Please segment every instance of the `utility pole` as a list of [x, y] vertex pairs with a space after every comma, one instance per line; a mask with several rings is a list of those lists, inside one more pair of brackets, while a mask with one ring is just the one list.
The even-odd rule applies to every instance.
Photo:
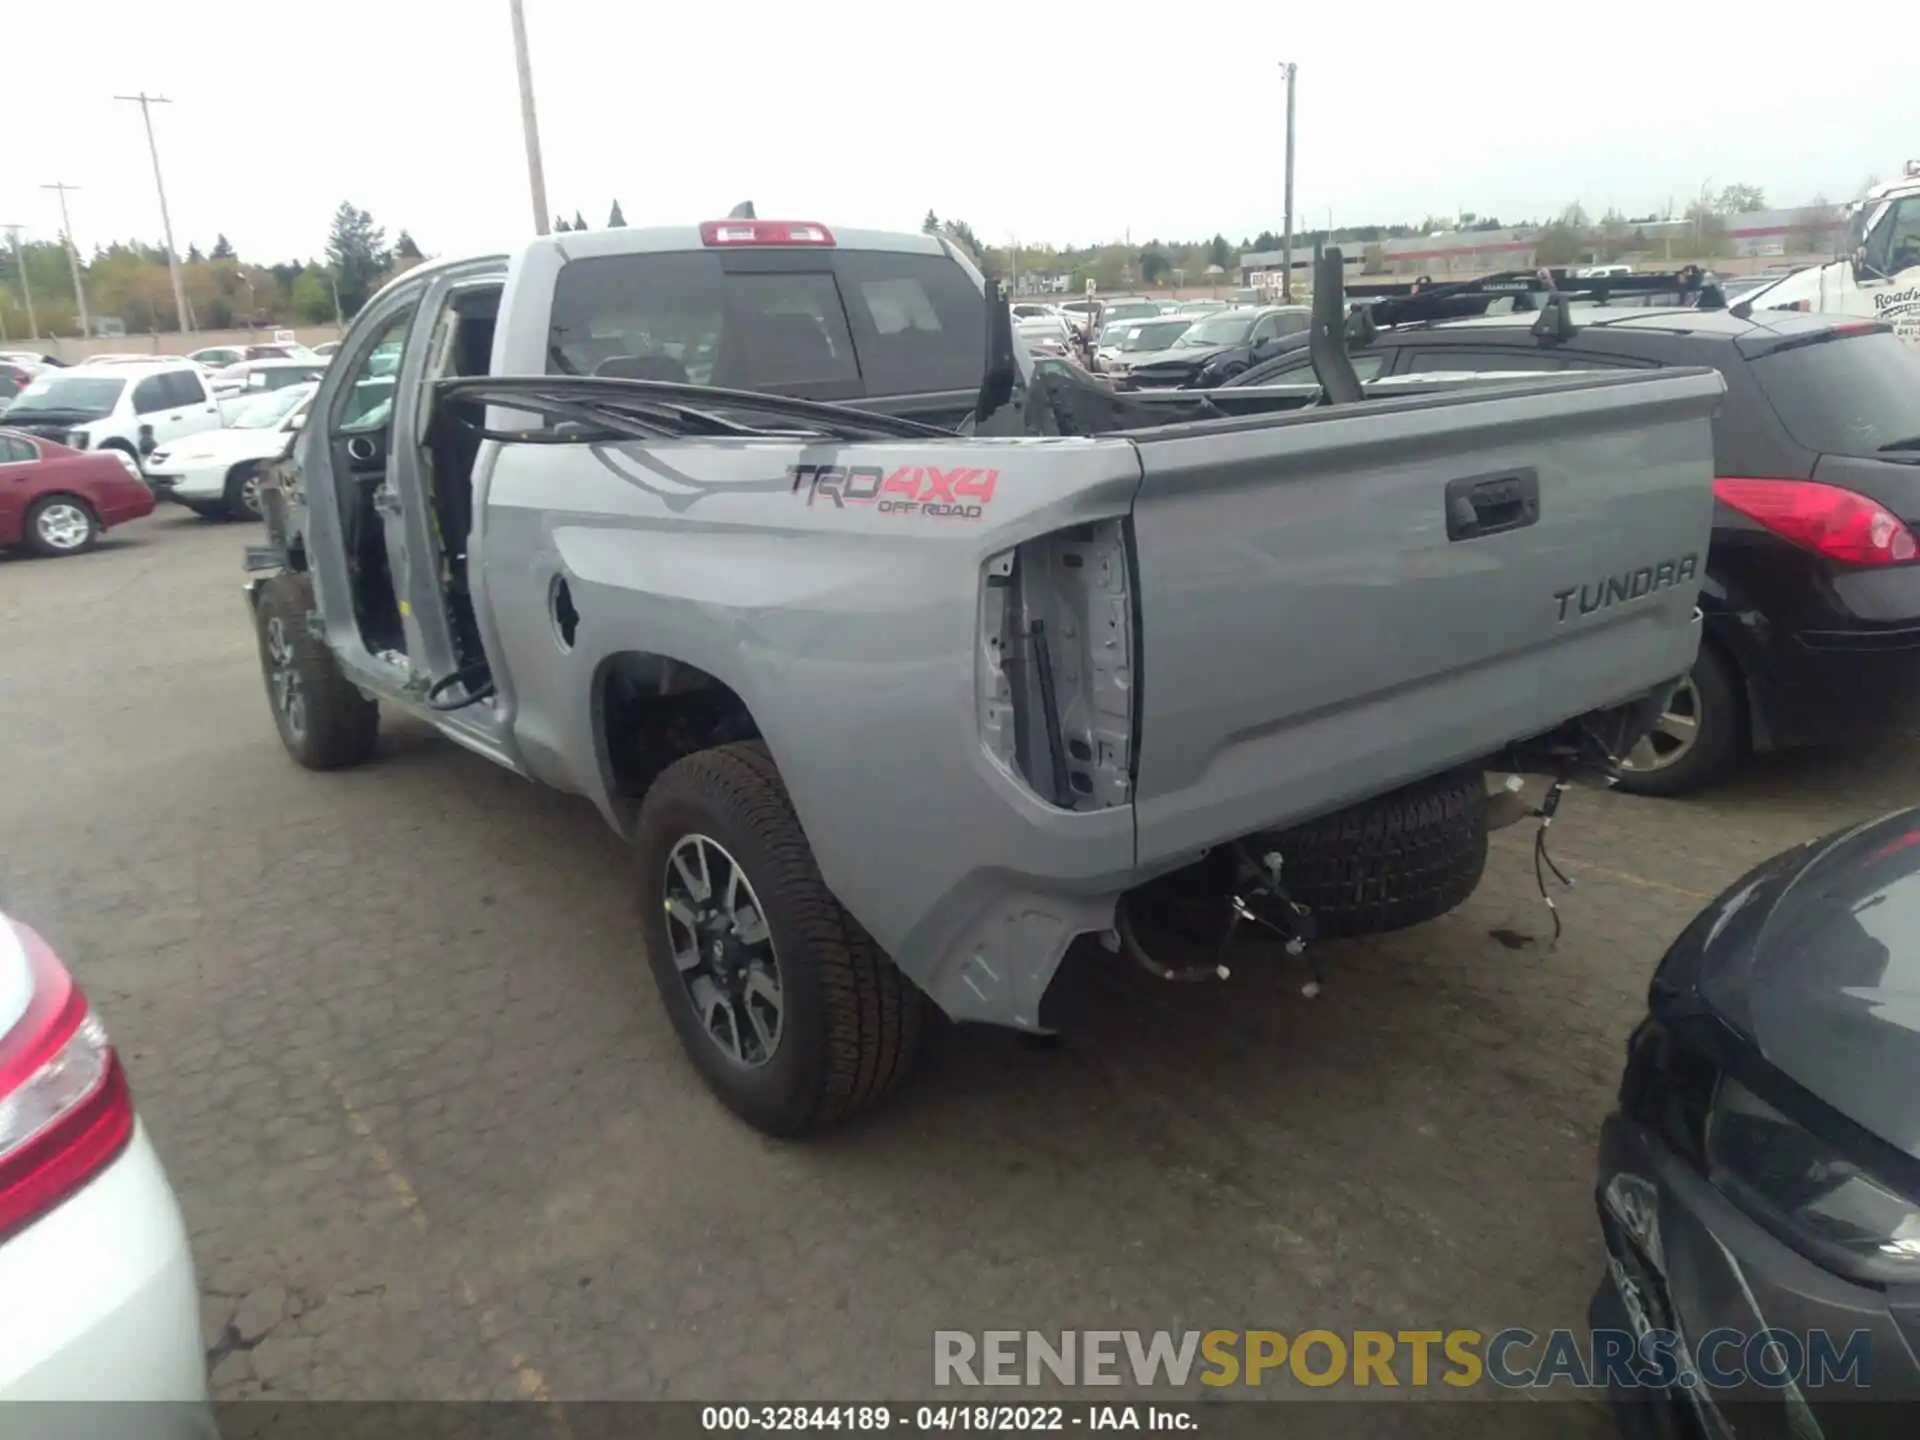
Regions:
[[149, 96], [144, 91], [135, 96], [117, 95], [116, 100], [139, 104], [142, 111], [159, 201], [170, 276], [175, 299], [178, 323], [182, 334], [192, 333], [184, 289], [164, 189], [164, 185], [151, 118], [151, 105], [156, 104], [171, 104], [165, 96]]
[[1297, 67], [1294, 62], [1280, 62], [1286, 84], [1285, 170], [1284, 187], [1282, 304], [1291, 304], [1293, 299], [1292, 259], [1295, 134], [1295, 83]]
[[40, 187], [58, 192], [62, 217], [62, 228], [67, 250], [78, 309], [82, 338], [91, 338], [91, 328], [77, 248], [70, 221], [66, 197], [68, 192], [80, 188], [59, 182]]
[[536, 235], [549, 234], [549, 216], [531, 73], [528, 41], [522, 0], [509, 0], [531, 198], [534, 214]]
[[37, 341], [39, 337], [29, 282], [19, 239], [20, 225], [10, 224], [5, 227], [8, 231], [19, 276], [24, 304], [29, 324], [30, 338]]

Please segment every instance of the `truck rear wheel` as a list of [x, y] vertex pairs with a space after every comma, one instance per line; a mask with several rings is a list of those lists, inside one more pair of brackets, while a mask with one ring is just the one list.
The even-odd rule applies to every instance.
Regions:
[[1300, 826], [1257, 837], [1254, 848], [1278, 848], [1284, 860], [1283, 879], [1290, 897], [1313, 910], [1320, 935], [1331, 937], [1385, 933], [1428, 921], [1453, 910], [1473, 893], [1483, 876], [1488, 849], [1484, 771], [1475, 766], [1461, 768], [1402, 788]]
[[679, 1039], [696, 1068], [721, 1102], [755, 1127], [775, 1136], [795, 1136], [844, 1120], [878, 1099], [906, 1077], [922, 1029], [922, 997], [826, 888], [771, 755], [754, 741], [702, 751], [678, 761], [654, 780], [642, 808], [637, 833], [643, 936], [651, 968]]
[[332, 770], [361, 764], [371, 757], [377, 744], [379, 709], [349, 682], [331, 651], [310, 630], [308, 618], [314, 607], [311, 582], [304, 574], [284, 573], [272, 576], [263, 583], [256, 604], [256, 630], [268, 696], [278, 732], [289, 755], [299, 764], [312, 770]]

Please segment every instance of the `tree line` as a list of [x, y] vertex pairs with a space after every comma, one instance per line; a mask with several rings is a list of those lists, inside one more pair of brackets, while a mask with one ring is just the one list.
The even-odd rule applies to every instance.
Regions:
[[[1671, 249], [1675, 261], [1725, 258], [1736, 250], [1728, 218], [1768, 208], [1762, 188], [1739, 182], [1698, 196], [1678, 215], [1649, 214], [1629, 216], [1611, 207], [1595, 221], [1578, 201], [1548, 220], [1506, 220], [1469, 211], [1449, 216], [1428, 215], [1418, 222], [1296, 229], [1292, 243], [1297, 258], [1311, 254], [1316, 246], [1338, 244], [1351, 255], [1357, 251], [1369, 273], [1386, 269], [1385, 241], [1443, 233], [1532, 232], [1537, 264], [1560, 265], [1617, 260], [1626, 255]], [[942, 235], [966, 250], [985, 272], [997, 278], [1065, 275], [1070, 290], [1078, 294], [1089, 280], [1106, 292], [1133, 285], [1198, 287], [1236, 283], [1242, 255], [1282, 251], [1284, 236], [1268, 229], [1233, 244], [1220, 232], [1201, 240], [1166, 240], [1059, 247], [1046, 244], [985, 244], [966, 221], [941, 217], [930, 208], [922, 223], [923, 232]], [[1795, 254], [1819, 250], [1840, 209], [1818, 195], [1795, 211], [1786, 247]], [[1663, 228], [1658, 239], [1648, 234], [1649, 226], [1667, 226], [1679, 219], [1688, 227], [1676, 237]]]
[[[206, 250], [192, 243], [178, 259], [190, 323], [198, 330], [321, 324], [352, 316], [386, 281], [426, 258], [423, 249], [405, 228], [392, 236], [365, 210], [343, 200], [334, 212], [322, 256], [262, 263], [243, 258], [223, 233]], [[98, 246], [81, 264], [89, 316], [121, 320], [129, 334], [170, 333], [178, 330], [177, 310], [164, 247], [134, 239]], [[18, 250], [0, 250], [0, 330], [12, 341], [27, 338], [30, 328], [26, 302], [31, 296], [34, 326], [42, 336], [79, 336], [79, 312], [65, 240], [23, 241]]]
[[[205, 251], [192, 244], [181, 258], [182, 283], [194, 328], [206, 330], [348, 320], [383, 283], [425, 258], [420, 246], [405, 228], [391, 238], [369, 213], [345, 200], [335, 209], [321, 258], [260, 263], [241, 258], [223, 234]], [[1668, 247], [1676, 260], [1711, 260], [1734, 252], [1728, 217], [1767, 208], [1761, 188], [1737, 182], [1693, 198], [1681, 216], [1627, 215], [1610, 208], [1595, 221], [1577, 201], [1546, 222], [1511, 222], [1470, 212], [1404, 223], [1299, 230], [1293, 238], [1296, 253], [1307, 254], [1323, 243], [1361, 250], [1366, 271], [1385, 268], [1384, 242], [1440, 232], [1533, 231], [1537, 263], [1549, 266], [1607, 260]], [[1234, 243], [1218, 231], [1209, 238], [1068, 246], [1034, 243], [986, 244], [964, 219], [943, 218], [929, 208], [921, 229], [950, 238], [996, 278], [1063, 276], [1074, 293], [1091, 281], [1107, 293], [1131, 285], [1200, 287], [1235, 283], [1243, 254], [1280, 251], [1283, 237], [1269, 229]], [[122, 241], [96, 248], [81, 274], [93, 317], [117, 317], [131, 334], [165, 333], [177, 329], [175, 303], [163, 248], [143, 241]], [[44, 335], [78, 335], [79, 319], [64, 242], [33, 241], [0, 253], [0, 336], [17, 340], [29, 334], [24, 295], [30, 288], [38, 330]], [[1821, 195], [1796, 211], [1786, 248], [1795, 253], [1813, 253], [1840, 212]], [[560, 233], [590, 229], [580, 210], [553, 217], [552, 230]], [[1665, 230], [1657, 241], [1646, 227], [1682, 218], [1688, 227], [1677, 239]], [[616, 198], [605, 222], [610, 229], [627, 224]]]

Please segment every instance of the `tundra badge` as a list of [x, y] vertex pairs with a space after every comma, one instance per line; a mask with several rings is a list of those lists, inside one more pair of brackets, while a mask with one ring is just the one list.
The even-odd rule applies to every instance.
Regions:
[[1583, 616], [1691, 581], [1699, 573], [1697, 552], [1680, 557], [1606, 576], [1593, 583], [1558, 590], [1553, 597], [1557, 605], [1557, 621], [1564, 622], [1569, 616], [1569, 604], [1578, 596], [1578, 613]]

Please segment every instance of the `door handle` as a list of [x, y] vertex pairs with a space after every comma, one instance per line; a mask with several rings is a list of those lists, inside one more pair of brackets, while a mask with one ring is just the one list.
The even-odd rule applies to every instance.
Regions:
[[185, 417], [180, 413], [175, 413], [167, 417], [169, 421], [180, 421]]
[[1530, 468], [1500, 474], [1465, 477], [1448, 482], [1445, 491], [1445, 508], [1449, 541], [1469, 540], [1528, 527], [1538, 522], [1540, 507], [1537, 472]]

